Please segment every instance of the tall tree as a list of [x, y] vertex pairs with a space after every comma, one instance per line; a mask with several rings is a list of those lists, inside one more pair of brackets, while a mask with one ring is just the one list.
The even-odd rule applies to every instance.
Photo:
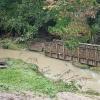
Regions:
[[37, 33], [39, 28], [45, 25], [48, 21], [52, 19], [52, 14], [50, 14], [50, 11], [46, 9], [44, 9], [45, 2], [44, 1], [46, 0], [1, 0], [0, 3], [0, 10], [1, 10], [0, 14], [0, 18], [1, 22], [0, 23], [0, 27], [2, 27], [3, 26], [7, 33], [8, 32], [12, 33], [13, 36], [20, 36], [24, 38], [26, 40], [34, 37]]

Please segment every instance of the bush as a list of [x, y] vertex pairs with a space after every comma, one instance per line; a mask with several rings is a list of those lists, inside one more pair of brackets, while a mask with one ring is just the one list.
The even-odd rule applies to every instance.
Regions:
[[18, 45], [10, 39], [5, 39], [0, 41], [0, 46], [5, 49], [19, 49]]

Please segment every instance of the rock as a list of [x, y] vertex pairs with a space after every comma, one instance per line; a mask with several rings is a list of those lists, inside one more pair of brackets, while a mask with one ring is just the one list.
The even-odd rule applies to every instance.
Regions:
[[6, 63], [6, 59], [0, 59], [0, 69], [7, 68]]

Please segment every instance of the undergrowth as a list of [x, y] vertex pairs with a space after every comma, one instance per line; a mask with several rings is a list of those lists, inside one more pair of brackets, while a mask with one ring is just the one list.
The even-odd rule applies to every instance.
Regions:
[[0, 47], [6, 49], [10, 49], [17, 50], [27, 48], [27, 45], [24, 43], [18, 43], [16, 40], [15, 38], [15, 40], [10, 38], [2, 38], [4, 39], [0, 39]]

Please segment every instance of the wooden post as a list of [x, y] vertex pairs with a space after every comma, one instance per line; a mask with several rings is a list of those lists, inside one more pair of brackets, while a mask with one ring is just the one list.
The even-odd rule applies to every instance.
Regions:
[[97, 49], [99, 48], [95, 47], [95, 60], [94, 58], [95, 62], [95, 66], [97, 66]]
[[52, 42], [50, 42], [50, 47], [49, 45], [50, 49], [50, 55], [52, 58]]
[[44, 47], [43, 51], [46, 56], [46, 43], [44, 43]]
[[100, 66], [100, 49], [98, 49], [98, 53], [99, 57], [98, 55], [99, 60], [97, 65], [98, 65], [99, 68]]
[[56, 55], [58, 59], [58, 44], [56, 42]]
[[84, 52], [85, 50], [84, 54], [85, 52], [85, 58], [84, 56], [85, 62], [86, 65], [87, 63], [87, 50], [86, 45], [84, 46], [85, 48]]
[[80, 62], [80, 48], [79, 46], [77, 50], [78, 56], [78, 62]]
[[63, 44], [63, 58], [65, 61], [65, 46]]
[[88, 57], [89, 54], [87, 53], [89, 53], [88, 50], [87, 46], [85, 46], [86, 52], [86, 58], [85, 58], [87, 61], [86, 62], [88, 66], [88, 60], [89, 60]]

